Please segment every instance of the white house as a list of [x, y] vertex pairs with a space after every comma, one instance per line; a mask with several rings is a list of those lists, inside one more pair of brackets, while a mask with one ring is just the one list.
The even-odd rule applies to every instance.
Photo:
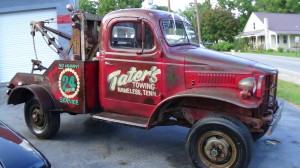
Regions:
[[300, 48], [299, 38], [300, 34], [300, 14], [293, 14], [273, 13], [253, 12], [247, 22], [242, 33], [237, 36], [240, 38], [249, 38], [254, 47], [261, 47], [264, 49], [272, 49], [277, 50], [279, 47], [284, 48], [285, 51], [289, 50], [290, 51], [294, 51], [298, 48]]

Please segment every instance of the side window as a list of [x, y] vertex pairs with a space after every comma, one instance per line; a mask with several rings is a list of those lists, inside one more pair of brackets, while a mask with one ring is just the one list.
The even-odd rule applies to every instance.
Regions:
[[[112, 47], [114, 48], [135, 49], [141, 49], [142, 47], [142, 24], [139, 22], [119, 22], [114, 25], [112, 29], [110, 42]], [[144, 49], [152, 49], [154, 45], [154, 38], [153, 34], [151, 30], [147, 24], [145, 24], [144, 45]]]

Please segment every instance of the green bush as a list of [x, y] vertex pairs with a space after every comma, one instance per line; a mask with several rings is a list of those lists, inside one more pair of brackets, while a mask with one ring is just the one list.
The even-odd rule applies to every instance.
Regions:
[[284, 49], [281, 47], [279, 47], [278, 50], [278, 52], [282, 53]]
[[257, 52], [262, 53], [263, 53], [263, 47], [259, 46], [258, 48], [257, 46]]
[[220, 42], [218, 43], [213, 45], [212, 48], [213, 50], [222, 51], [229, 51], [234, 48], [234, 45], [232, 43], [224, 42]]
[[207, 48], [211, 49], [214, 43], [212, 42], [207, 41], [202, 44]]
[[268, 49], [267, 52], [274, 52], [274, 50], [272, 49]]
[[234, 43], [234, 49], [237, 51], [249, 51], [251, 48], [251, 46], [247, 44], [249, 44], [249, 39], [247, 38], [238, 38], [240, 39], [235, 39], [233, 45]]

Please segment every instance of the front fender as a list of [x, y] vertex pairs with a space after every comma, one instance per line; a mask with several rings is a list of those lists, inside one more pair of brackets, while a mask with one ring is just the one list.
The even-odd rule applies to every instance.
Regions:
[[166, 103], [179, 98], [189, 98], [187, 97], [204, 98], [211, 99], [225, 102], [236, 105], [243, 108], [249, 109], [253, 109], [258, 108], [261, 103], [261, 100], [257, 98], [253, 97], [251, 97], [247, 99], [243, 99], [241, 98], [239, 90], [235, 89], [227, 88], [196, 88], [194, 89], [190, 89], [171, 96], [165, 99], [161, 102], [158, 105], [153, 112], [149, 121], [148, 125], [150, 126], [155, 120], [160, 110]]
[[18, 104], [26, 102], [32, 98], [33, 97], [35, 97], [40, 103], [42, 109], [56, 109], [55, 106], [53, 97], [51, 95], [46, 89], [39, 85], [33, 84], [29, 85], [27, 85], [19, 86], [13, 89], [11, 93], [9, 95], [7, 104]]
[[260, 100], [256, 98], [242, 99], [239, 91], [235, 89], [223, 88], [197, 88], [195, 89], [190, 89], [179, 93], [169, 97], [161, 102], [158, 106], [158, 107], [166, 102], [171, 100], [173, 99], [187, 97], [196, 97], [213, 99], [237, 105], [238, 106], [249, 109], [253, 108], [257, 108], [260, 104]]

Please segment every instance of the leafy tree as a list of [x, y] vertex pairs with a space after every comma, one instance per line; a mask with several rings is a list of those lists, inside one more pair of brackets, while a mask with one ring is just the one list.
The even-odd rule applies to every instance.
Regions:
[[213, 9], [207, 10], [201, 14], [201, 33], [203, 42], [208, 41], [213, 41], [217, 43], [219, 41], [217, 40], [222, 40], [226, 41], [231, 42], [234, 40], [234, 36], [237, 35], [238, 31], [239, 24], [238, 21], [233, 15], [230, 11], [219, 8], [215, 9]]
[[98, 5], [98, 2], [86, 0], [81, 0], [79, 1], [80, 9], [81, 9], [88, 13], [92, 14], [96, 14]]
[[196, 18], [196, 16], [194, 7], [190, 7], [188, 8], [183, 11], [179, 11], [179, 14], [189, 20], [192, 24], [195, 29], [197, 25]]
[[201, 13], [207, 10], [212, 9], [212, 5], [211, 0], [206, 0], [202, 3], [198, 3], [198, 9], [200, 13]]
[[120, 9], [129, 8], [140, 8], [142, 4], [141, 1], [142, 0], [99, 0], [99, 4], [97, 13], [101, 15], [104, 15], [112, 11]]
[[257, 0], [256, 3], [257, 8], [258, 6], [259, 11], [264, 12], [284, 13], [300, 13], [300, 7], [299, 0]]
[[168, 11], [168, 7], [166, 6], [158, 6], [157, 4], [156, 8], [157, 10]]
[[[179, 14], [185, 17], [190, 21], [196, 31], [198, 27], [197, 26], [197, 20], [195, 8], [193, 2], [192, 4], [191, 2], [190, 7], [187, 8], [183, 11], [179, 11]], [[198, 3], [198, 8], [200, 15], [204, 12], [208, 10], [212, 9], [211, 0], [204, 0], [206, 1], [202, 3]], [[202, 18], [199, 19], [202, 20]]]
[[257, 11], [257, 7], [252, 3], [255, 1], [251, 0], [217, 0], [218, 2], [218, 7], [224, 9], [228, 10], [232, 12], [236, 12], [238, 17], [237, 17], [239, 21], [240, 25], [239, 30], [242, 31], [252, 12]]
[[242, 31], [246, 24], [252, 12], [258, 11], [257, 10], [257, 6], [253, 5], [252, 0], [237, 0], [236, 3], [236, 9], [238, 10], [239, 14], [238, 21], [239, 19], [240, 28], [239, 26], [239, 31]]
[[[190, 3], [190, 6], [183, 11], [180, 10], [179, 13], [180, 14], [184, 16], [191, 21], [193, 21], [196, 17], [196, 13], [195, 8], [193, 3]], [[202, 13], [207, 10], [212, 9], [211, 0], [204, 0], [206, 1], [202, 3], [198, 3], [198, 6], [197, 6], [200, 13]]]
[[230, 11], [235, 9], [236, 8], [236, 4], [235, 1], [237, 0], [217, 0], [218, 4], [216, 5], [220, 8], [230, 10]]

